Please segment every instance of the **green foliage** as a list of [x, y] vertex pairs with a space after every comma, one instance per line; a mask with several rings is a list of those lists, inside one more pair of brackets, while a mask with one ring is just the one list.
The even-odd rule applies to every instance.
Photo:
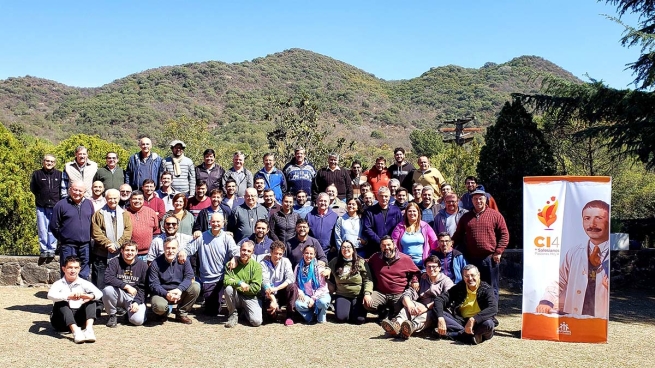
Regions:
[[373, 130], [371, 133], [371, 138], [378, 139], [382, 139], [386, 138], [386, 135], [384, 133], [384, 132], [377, 130]]
[[498, 117], [496, 124], [488, 128], [485, 137], [485, 143], [480, 152], [480, 159], [477, 166], [478, 179], [494, 197], [506, 220], [514, 248], [522, 246], [522, 222], [523, 176], [546, 176], [555, 174], [555, 164], [550, 146], [533, 120], [532, 115], [528, 113], [519, 100], [515, 100], [511, 103], [506, 102]]
[[107, 152], [116, 152], [118, 156], [120, 165], [125, 166], [129, 158], [129, 153], [118, 144], [109, 142], [96, 136], [91, 136], [84, 134], [78, 134], [72, 136], [67, 139], [60, 142], [56, 147], [53, 153], [57, 159], [57, 167], [62, 168], [65, 163], [74, 160], [75, 149], [79, 146], [83, 146], [87, 148], [88, 156], [90, 160], [96, 162], [100, 168], [105, 165], [106, 161], [105, 159]]
[[197, 163], [201, 162], [203, 157], [202, 154], [205, 149], [212, 147], [211, 133], [209, 135], [209, 124], [207, 120], [203, 119], [194, 119], [183, 116], [182, 118], [167, 121], [164, 128], [163, 139], [160, 145], [162, 152], [165, 152], [164, 157], [170, 155], [170, 142], [174, 140], [181, 140], [186, 144], [185, 155]]
[[477, 165], [479, 160], [481, 145], [478, 140], [474, 140], [464, 146], [460, 146], [454, 143], [446, 144], [444, 149], [437, 155], [430, 158], [431, 165], [439, 170], [445, 178], [446, 182], [450, 184], [455, 192], [459, 195], [466, 192], [466, 188], [464, 184], [464, 179], [468, 176], [473, 175], [476, 171]]
[[414, 152], [417, 156], [422, 156], [433, 157], [439, 155], [444, 150], [445, 146], [442, 134], [435, 130], [431, 129], [417, 129], [410, 133], [409, 138]]
[[33, 195], [29, 191], [30, 175], [33, 169], [29, 157], [24, 147], [4, 125], [0, 124], [0, 167], [0, 210], [0, 253], [17, 255], [34, 254], [38, 252], [38, 242], [36, 232], [36, 218]]

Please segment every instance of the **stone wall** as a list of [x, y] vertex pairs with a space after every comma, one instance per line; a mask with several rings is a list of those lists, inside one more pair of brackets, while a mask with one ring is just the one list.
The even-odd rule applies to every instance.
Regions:
[[[611, 288], [615, 290], [633, 288], [641, 289], [646, 288], [655, 288], [655, 248], [638, 250], [616, 251], [611, 252]], [[48, 285], [60, 278], [58, 258], [49, 264], [40, 266], [37, 265], [38, 257], [34, 256], [0, 256], [0, 286], [39, 286]], [[503, 255], [500, 268], [501, 274], [501, 286], [518, 292], [522, 291], [523, 267], [523, 250], [507, 249]]]

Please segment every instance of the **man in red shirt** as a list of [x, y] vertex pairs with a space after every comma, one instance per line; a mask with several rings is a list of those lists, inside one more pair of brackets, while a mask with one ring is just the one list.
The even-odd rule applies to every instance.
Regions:
[[142, 188], [144, 195], [144, 205], [154, 210], [160, 222], [162, 220], [166, 212], [165, 204], [163, 200], [156, 195], [155, 190], [155, 184], [154, 180], [150, 179], [146, 179], [143, 183]]
[[148, 252], [154, 235], [160, 233], [159, 221], [155, 211], [148, 207], [144, 206], [144, 193], [139, 190], [134, 190], [131, 195], [129, 207], [127, 209], [131, 216], [132, 228], [132, 235], [131, 240], [138, 244], [138, 256], [141, 260], [146, 261]]

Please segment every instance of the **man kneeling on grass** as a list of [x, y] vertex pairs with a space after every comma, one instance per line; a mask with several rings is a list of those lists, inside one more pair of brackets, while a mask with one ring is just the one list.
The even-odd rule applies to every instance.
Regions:
[[121, 307], [127, 311], [128, 318], [129, 322], [135, 325], [141, 325], [144, 323], [146, 310], [145, 301], [145, 289], [148, 267], [145, 261], [140, 260], [137, 256], [138, 252], [138, 245], [135, 241], [130, 241], [121, 248], [121, 255], [110, 260], [105, 275], [105, 287], [103, 291], [103, 301], [106, 313], [110, 316], [106, 326], [112, 328], [117, 326], [117, 316], [116, 318], [117, 307]]
[[[80, 344], [86, 342], [95, 342], [96, 339], [93, 328], [93, 324], [96, 316], [96, 310], [95, 301], [99, 300], [102, 296], [102, 292], [90, 282], [78, 277], [81, 269], [81, 263], [79, 258], [75, 256], [70, 256], [64, 259], [62, 270], [65, 275], [53, 284], [48, 293], [48, 299], [55, 301], [50, 319], [53, 328], [61, 332], [70, 330], [73, 334], [74, 342]], [[84, 330], [79, 326], [84, 326]]]
[[231, 328], [236, 326], [238, 322], [238, 308], [243, 308], [247, 318], [252, 326], [255, 327], [262, 325], [262, 308], [258, 296], [262, 286], [262, 269], [260, 265], [252, 256], [254, 248], [254, 244], [250, 239], [241, 244], [239, 260], [235, 268], [227, 271], [224, 278], [225, 293], [224, 293], [229, 315], [228, 320], [225, 325], [226, 328]]

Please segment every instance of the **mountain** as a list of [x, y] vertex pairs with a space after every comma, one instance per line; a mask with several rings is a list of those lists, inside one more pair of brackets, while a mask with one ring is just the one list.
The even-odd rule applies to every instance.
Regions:
[[238, 141], [264, 145], [262, 138], [273, 127], [264, 120], [268, 105], [267, 97], [290, 97], [305, 93], [320, 105], [324, 122], [336, 124], [335, 137], [355, 138], [377, 146], [384, 143], [408, 145], [408, 135], [415, 128], [437, 127], [438, 122], [475, 114], [478, 126], [487, 126], [495, 120], [495, 115], [512, 92], [533, 93], [538, 92], [543, 76], [550, 75], [575, 82], [580, 81], [570, 73], [541, 57], [523, 56], [502, 64], [488, 63], [479, 69], [467, 68], [451, 65], [432, 68], [418, 77], [407, 80], [387, 81], [338, 60], [303, 49], [292, 49], [248, 61], [230, 64], [216, 61], [161, 67], [130, 75], [97, 88], [74, 88], [52, 81], [29, 76], [0, 80], [0, 121], [7, 125], [19, 125], [27, 133], [57, 141], [76, 133], [96, 134], [105, 139], [127, 146], [134, 146], [136, 138], [147, 134], [161, 144], [162, 123], [183, 116], [208, 119], [214, 135], [223, 136], [233, 133]]

